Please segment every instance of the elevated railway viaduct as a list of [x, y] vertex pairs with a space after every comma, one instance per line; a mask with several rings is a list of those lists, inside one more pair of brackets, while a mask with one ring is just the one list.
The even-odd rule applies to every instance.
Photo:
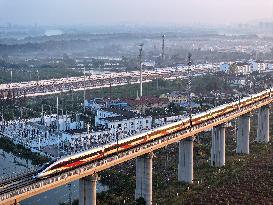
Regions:
[[[16, 179], [5, 182], [5, 186], [0, 189], [0, 204], [8, 205], [17, 203], [27, 198], [71, 182], [76, 180], [80, 180], [80, 192], [79, 199], [80, 205], [96, 205], [96, 189], [97, 175], [99, 172], [132, 159], [136, 159], [136, 179], [135, 198], [143, 197], [148, 205], [151, 205], [153, 200], [152, 195], [152, 169], [153, 151], [160, 149], [170, 144], [179, 142], [178, 180], [188, 183], [193, 183], [193, 154], [194, 136], [209, 129], [212, 129], [211, 166], [221, 167], [225, 165], [225, 124], [233, 120], [238, 119], [237, 145], [236, 153], [249, 154], [250, 113], [258, 110], [258, 121], [256, 141], [260, 143], [269, 143], [269, 106], [273, 101], [273, 91], [270, 89], [257, 94], [240, 101], [227, 104], [193, 116], [191, 121], [187, 119], [158, 128], [156, 132], [149, 132], [150, 137], [156, 134], [158, 136], [151, 140], [133, 147], [128, 148], [111, 155], [106, 155], [98, 160], [87, 163], [64, 172], [58, 173], [51, 175], [46, 178], [33, 178], [29, 175], [24, 178]], [[190, 126], [185, 125], [190, 122]]]

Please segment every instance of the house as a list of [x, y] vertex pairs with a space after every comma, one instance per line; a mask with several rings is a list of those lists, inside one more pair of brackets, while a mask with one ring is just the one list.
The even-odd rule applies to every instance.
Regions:
[[102, 98], [96, 98], [89, 100], [85, 100], [84, 105], [87, 109], [93, 110], [95, 111], [99, 109], [108, 107], [108, 102]]
[[162, 126], [166, 124], [169, 124], [170, 123], [179, 121], [185, 118], [185, 116], [183, 115], [178, 115], [176, 116], [164, 116], [154, 119], [154, 122], [155, 126]]
[[229, 72], [230, 64], [228, 63], [220, 63], [219, 67], [219, 71], [222, 72], [228, 73]]
[[[265, 72], [266, 70], [270, 69], [270, 64], [266, 63], [262, 61], [257, 61], [250, 59], [252, 60], [250, 60], [246, 62], [235, 62], [234, 65], [236, 66], [235, 73], [237, 74], [241, 74], [246, 75], [251, 73], [257, 71], [261, 73], [261, 72]], [[226, 73], [230, 71], [231, 63], [220, 63], [219, 67], [219, 71], [226, 72]]]
[[128, 103], [120, 101], [113, 101], [109, 103], [109, 107], [111, 108], [122, 109], [129, 109], [130, 108], [128, 104]]
[[144, 112], [148, 109], [159, 108], [164, 108], [168, 107], [170, 103], [168, 99], [169, 98], [163, 98], [152, 96], [144, 96], [134, 99], [123, 99], [122, 101], [127, 103], [131, 108], [140, 112], [141, 113], [146, 113]]
[[262, 72], [267, 72], [269, 69], [269, 71], [273, 69], [272, 66], [272, 62], [266, 62], [258, 60], [257, 61], [251, 60], [249, 60], [249, 64], [251, 65], [252, 71], [253, 73], [253, 71], [257, 71], [261, 73]]
[[273, 68], [273, 62], [269, 62], [268, 65], [268, 70], [271, 70], [272, 72]]
[[259, 61], [249, 60], [249, 63], [251, 68], [251, 72], [257, 71], [261, 73], [261, 72], [265, 72], [268, 68], [269, 70], [269, 64], [266, 63], [262, 61]]
[[190, 107], [193, 108], [197, 108], [201, 107], [200, 104], [193, 102], [188, 103], [190, 102], [183, 102], [178, 104], [180, 105], [178, 106], [186, 108]]
[[258, 69], [259, 72], [263, 72], [267, 70], [268, 68], [268, 64], [262, 61], [256, 61]]
[[97, 109], [97, 113], [95, 117], [95, 126], [99, 126], [105, 128], [103, 129], [108, 129], [115, 132], [120, 132], [124, 131], [133, 134], [141, 132], [145, 130], [147, 130], [151, 129], [152, 125], [152, 117], [148, 116], [145, 116], [145, 117], [131, 111], [112, 108], [106, 108], [98, 110]]
[[243, 62], [236, 62], [235, 65], [236, 65], [236, 69], [235, 73], [237, 74], [241, 74], [246, 75], [251, 73], [251, 67], [249, 63]]
[[171, 93], [163, 94], [159, 97], [162, 98], [167, 98], [169, 101], [170, 102], [179, 104], [184, 102], [188, 102], [187, 101], [188, 98], [187, 93], [173, 92]]
[[74, 130], [83, 129], [84, 125], [84, 121], [80, 121], [79, 115], [76, 116], [76, 120], [72, 121], [72, 116], [64, 115], [57, 116], [56, 114], [51, 114], [53, 115], [43, 115], [40, 120], [41, 124], [49, 128], [50, 128], [61, 131], [65, 131]]

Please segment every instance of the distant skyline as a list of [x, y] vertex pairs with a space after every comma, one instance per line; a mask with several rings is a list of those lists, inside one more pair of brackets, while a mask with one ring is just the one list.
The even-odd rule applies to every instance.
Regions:
[[86, 26], [101, 25], [129, 24], [166, 26], [167, 25], [187, 26], [210, 25], [227, 25], [251, 22], [255, 20], [268, 20], [273, 21], [273, 0], [181, 0], [0, 0], [0, 24], [35, 25], [82, 25]]

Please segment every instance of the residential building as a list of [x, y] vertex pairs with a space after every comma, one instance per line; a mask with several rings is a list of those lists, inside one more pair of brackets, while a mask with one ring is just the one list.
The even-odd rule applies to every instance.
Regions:
[[170, 101], [168, 102], [176, 103], [181, 104], [179, 103], [187, 102], [188, 96], [187, 98], [187, 93], [173, 92], [171, 93], [163, 94], [159, 97], [162, 98], [166, 98]]
[[102, 98], [96, 98], [89, 100], [85, 100], [84, 105], [87, 109], [93, 110], [95, 111], [99, 109], [108, 107], [108, 102]]
[[84, 122], [79, 120], [79, 115], [77, 115], [75, 120], [72, 120], [72, 116], [64, 115], [59, 115], [58, 119], [56, 114], [51, 114], [53, 115], [43, 115], [40, 120], [40, 123], [45, 126], [56, 130], [63, 131], [75, 130], [82, 129], [84, 126]]
[[148, 109], [159, 108], [164, 108], [168, 107], [170, 102], [169, 102], [168, 98], [163, 98], [152, 96], [144, 96], [134, 99], [123, 99], [122, 101], [127, 103], [131, 108], [140, 112], [141, 113], [146, 113], [144, 112]]
[[160, 126], [174, 122], [180, 121], [181, 120], [187, 116], [182, 115], [178, 115], [176, 116], [172, 116], [160, 117], [156, 119], [154, 119], [154, 122], [155, 126]]
[[95, 117], [95, 126], [99, 126], [105, 128], [103, 129], [108, 129], [115, 132], [120, 132], [124, 131], [133, 134], [147, 130], [151, 129], [152, 125], [152, 117], [148, 116], [145, 117], [131, 111], [112, 108], [107, 108], [103, 109], [97, 110], [97, 113]]
[[236, 64], [235, 64], [237, 67], [235, 72], [237, 73], [235, 74], [241, 74], [246, 75], [251, 73], [251, 67], [249, 63], [241, 62], [236, 62]]
[[229, 72], [230, 64], [228, 63], [220, 63], [219, 67], [219, 71], [221, 72], [225, 72], [225, 73]]

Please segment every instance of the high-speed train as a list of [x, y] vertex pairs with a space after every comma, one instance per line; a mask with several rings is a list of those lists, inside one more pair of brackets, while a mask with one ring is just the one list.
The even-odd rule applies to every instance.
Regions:
[[178, 122], [171, 123], [154, 129], [147, 132], [135, 135], [118, 141], [118, 144], [115, 142], [96, 148], [92, 149], [69, 156], [67, 156], [58, 160], [45, 165], [38, 173], [35, 177], [40, 178], [44, 178], [79, 167], [88, 163], [95, 162], [98, 160], [107, 156], [112, 156], [118, 153], [126, 150], [149, 142], [167, 135], [172, 134], [191, 127], [191, 126], [195, 126], [207, 121], [209, 121], [245, 107], [251, 104], [259, 101], [264, 100], [272, 96], [271, 89], [242, 99], [238, 101], [223, 105], [201, 113], [193, 116], [192, 119], [186, 118]]

